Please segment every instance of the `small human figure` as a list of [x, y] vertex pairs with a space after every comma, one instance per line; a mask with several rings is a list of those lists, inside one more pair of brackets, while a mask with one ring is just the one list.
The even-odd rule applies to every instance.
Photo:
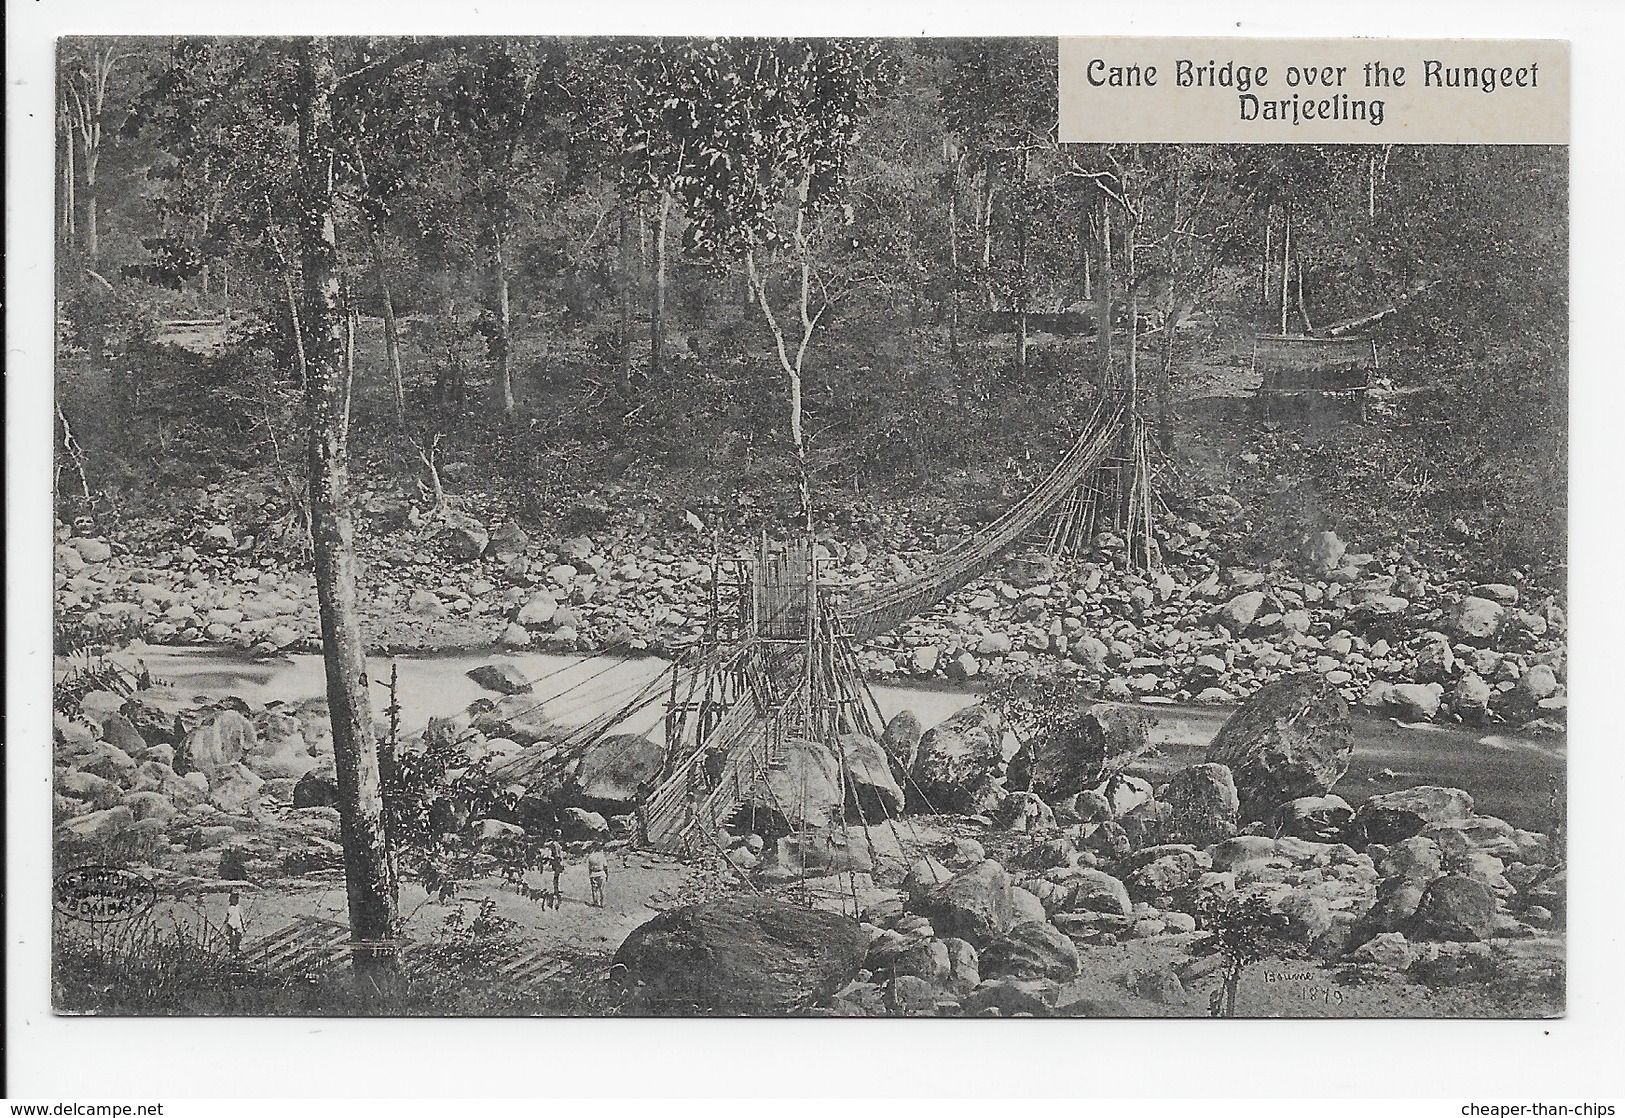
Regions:
[[565, 864], [565, 853], [562, 843], [562, 830], [555, 830], [544, 851], [544, 861], [551, 869], [553, 881], [551, 894], [544, 898], [544, 904], [556, 909], [560, 908], [562, 903], [562, 876]]
[[1043, 805], [1040, 798], [1029, 792], [1022, 808], [1022, 830], [1028, 833], [1034, 833], [1038, 831], [1042, 819]]
[[607, 856], [601, 844], [593, 844], [586, 861], [591, 893], [591, 904], [595, 907], [605, 907], [604, 891], [608, 875]]
[[244, 916], [240, 901], [240, 893], [233, 891], [228, 894], [228, 904], [225, 917], [225, 930], [229, 949], [232, 955], [239, 955], [246, 930]]

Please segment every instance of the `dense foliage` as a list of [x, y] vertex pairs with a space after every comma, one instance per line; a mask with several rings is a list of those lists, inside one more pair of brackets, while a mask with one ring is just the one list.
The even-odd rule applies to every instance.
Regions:
[[[1329, 455], [1302, 454], [1290, 470], [1325, 504], [1357, 517], [1396, 506], [1395, 478], [1404, 478], [1410, 528], [1483, 551], [1488, 563], [1553, 565], [1563, 559], [1566, 402], [1566, 152], [1541, 148], [1063, 145], [1056, 138], [1050, 41], [394, 40], [336, 41], [340, 82], [333, 168], [344, 301], [350, 315], [354, 451], [369, 472], [443, 482], [438, 468], [472, 462], [491, 486], [538, 503], [601, 479], [660, 476], [678, 499], [719, 502], [772, 521], [792, 516], [797, 473], [821, 496], [896, 484], [935, 493], [970, 471], [958, 500], [994, 499], [1047, 459], [1102, 390], [1135, 393], [1175, 452], [1211, 410], [1182, 406], [1254, 331], [1314, 328], [1404, 303], [1371, 327], [1399, 396], [1372, 430], [1334, 433]], [[221, 39], [64, 40], [58, 284], [64, 384], [62, 494], [100, 514], [129, 510], [153, 488], [235, 473], [294, 474], [302, 359], [292, 168], [298, 134], [292, 44]], [[171, 348], [187, 319], [225, 320], [224, 345], [201, 358]], [[296, 502], [271, 497], [265, 515], [297, 528]]]

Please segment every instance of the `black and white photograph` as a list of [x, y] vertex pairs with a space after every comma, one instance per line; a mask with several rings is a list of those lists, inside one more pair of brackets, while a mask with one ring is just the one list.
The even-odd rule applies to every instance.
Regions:
[[1374, 126], [1366, 143], [1062, 143], [1055, 37], [70, 36], [55, 42], [54, 294], [53, 458], [54, 528], [53, 577], [51, 785], [49, 856], [50, 1010], [109, 1017], [1562, 1018], [1568, 1005], [1569, 147], [1419, 143]]

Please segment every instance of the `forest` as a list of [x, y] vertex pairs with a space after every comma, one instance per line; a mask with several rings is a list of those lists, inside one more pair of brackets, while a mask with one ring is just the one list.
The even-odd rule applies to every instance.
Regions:
[[[1136, 393], [1165, 450], [1176, 449], [1188, 365], [1215, 361], [1214, 333], [1307, 332], [1419, 295], [1378, 329], [1405, 397], [1397, 425], [1427, 475], [1421, 513], [1476, 509], [1475, 534], [1517, 562], [1551, 562], [1561, 549], [1565, 402], [1565, 155], [1557, 150], [1375, 147], [1095, 147], [1055, 143], [1053, 43], [1021, 40], [838, 43], [381, 41], [336, 46], [329, 181], [347, 419], [369, 461], [438, 486], [440, 464], [467, 467], [544, 504], [549, 488], [661, 467], [676, 497], [791, 501], [797, 454], [820, 493], [941, 481], [944, 472], [1044, 451], [1103, 391]], [[68, 42], [63, 45], [58, 278], [63, 374], [118, 372], [85, 390], [120, 399], [120, 424], [105, 431], [66, 394], [63, 419], [85, 456], [64, 455], [59, 488], [135, 513], [157, 458], [226, 456], [226, 468], [254, 468], [277, 439], [296, 442], [307, 359], [301, 313], [298, 48], [228, 40]], [[153, 349], [169, 321], [221, 322], [220, 351], [181, 374]]]
[[[1039, 932], [1069, 978], [1090, 977], [1077, 952], [1204, 930], [1230, 954], [1213, 1013], [1232, 1016], [1258, 922], [1291, 924], [1292, 947], [1335, 960], [1402, 931], [1439, 956], [1437, 942], [1546, 935], [1563, 923], [1561, 756], [1530, 748], [1479, 767], [1452, 749], [1490, 730], [1562, 736], [1566, 707], [1568, 157], [1565, 147], [1066, 144], [1057, 141], [1053, 39], [78, 38], [58, 44], [56, 440], [57, 860], [265, 885], [289, 920], [308, 881], [342, 870], [350, 948], [396, 944], [406, 884], [438, 903], [501, 878], [473, 918], [453, 907], [421, 975], [494, 965], [484, 952], [529, 920], [578, 984], [608, 957], [570, 955], [532, 909], [547, 836], [588, 849], [650, 847], [668, 787], [705, 799], [706, 881], [646, 860], [623, 879], [664, 922], [687, 901], [833, 877], [855, 982], [880, 883], [931, 897], [896, 820], [925, 819], [954, 872], [1011, 884], [989, 853], [1024, 869]], [[976, 701], [933, 726], [881, 704], [780, 745], [760, 773], [833, 771], [825, 813], [722, 798], [675, 755], [695, 724], [682, 722], [677, 673], [713, 670], [725, 565], [743, 551], [759, 572], [796, 554], [849, 611], [832, 620], [829, 690], [854, 707], [872, 682], [946, 689]], [[1342, 844], [1360, 863], [1331, 912], [1273, 893], [1219, 910], [1184, 888], [1215, 846], [1263, 837]], [[670, 682], [610, 679], [668, 702], [664, 742], [595, 710], [590, 742], [532, 698], [547, 676], [623, 656], [670, 673]], [[1264, 398], [1260, 355], [1292, 343], [1352, 345], [1372, 359], [1357, 393]], [[1383, 859], [1427, 824], [1490, 834], [1506, 875], [1468, 857], [1415, 881]], [[524, 1002], [504, 970], [472, 1004], [437, 986], [359, 1012], [611, 1012], [600, 999]], [[218, 943], [163, 1012], [341, 1012], [347, 1001], [217, 1002]], [[147, 1011], [100, 986], [101, 946], [74, 938], [58, 1005]], [[865, 811], [885, 816], [895, 843], [868, 862], [813, 864], [810, 833], [834, 843]], [[1236, 711], [1209, 744], [1148, 738], [1158, 705]], [[1460, 734], [1401, 773], [1354, 752], [1395, 729]], [[1545, 1011], [1553, 986], [1545, 969], [1513, 990], [1478, 991], [1445, 1012]], [[1263, 738], [1302, 717], [1311, 771], [1281, 782]], [[1130, 881], [1121, 909], [1068, 908], [1097, 863]], [[1481, 907], [1466, 937], [1422, 900], [1439, 880]], [[906, 1011], [895, 963], [846, 1009]], [[1136, 858], [1190, 844], [1180, 888], [1161, 888]], [[319, 660], [320, 696], [262, 684]], [[971, 981], [962, 1008], [1028, 1011]], [[644, 928], [608, 922], [602, 932], [629, 962]], [[827, 989], [745, 1011], [829, 1009]], [[1399, 916], [1377, 894], [1381, 874], [1417, 894]], [[1036, 854], [1039, 830], [1083, 830]], [[687, 1011], [690, 990], [638, 1011]], [[1055, 479], [1089, 450], [1086, 480]]]

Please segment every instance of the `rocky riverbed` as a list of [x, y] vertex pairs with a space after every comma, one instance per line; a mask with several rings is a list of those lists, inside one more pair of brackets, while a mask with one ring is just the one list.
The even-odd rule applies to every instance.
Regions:
[[[1364, 554], [1329, 530], [1306, 535], [1287, 553], [1262, 564], [1240, 561], [1238, 503], [1218, 493], [1159, 523], [1160, 570], [1130, 570], [1123, 540], [1104, 532], [1087, 553], [1059, 564], [1039, 554], [1020, 554], [859, 653], [870, 678], [963, 681], [1035, 670], [1076, 674], [1116, 701], [1236, 703], [1274, 679], [1305, 670], [1325, 677], [1351, 702], [1404, 719], [1551, 727], [1563, 722], [1566, 709], [1566, 621], [1559, 593], [1514, 570], [1495, 583], [1432, 567], [1398, 548]], [[361, 502], [363, 631], [375, 653], [497, 646], [562, 653], [604, 650], [681, 656], [704, 631], [712, 597], [712, 547], [690, 526], [641, 513], [622, 523], [606, 502], [588, 500], [564, 519], [578, 529], [551, 537], [461, 514], [428, 518], [412, 503], [386, 495]], [[222, 644], [262, 653], [320, 648], [314, 582], [308, 573], [262, 555], [253, 536], [222, 522], [189, 527], [184, 544], [153, 532], [109, 539], [87, 524], [57, 527], [55, 593], [59, 621], [163, 644]], [[874, 587], [920, 572], [974, 528], [929, 534], [898, 519], [876, 517], [822, 533], [826, 580], [834, 594]]]
[[[715, 852], [777, 907], [749, 945], [714, 941], [740, 924], [687, 891], [633, 901], [668, 913], [672, 934], [633, 931], [620, 950], [632, 1004], [652, 1012], [734, 1012], [767, 1006], [842, 1013], [1023, 1014], [1202, 1013], [1219, 968], [1224, 920], [1254, 920], [1284, 972], [1314, 974], [1360, 1012], [1543, 1013], [1560, 1011], [1566, 880], [1560, 837], [1486, 813], [1467, 789], [1426, 781], [1399, 787], [1350, 779], [1362, 743], [1342, 694], [1324, 679], [1299, 675], [1262, 689], [1190, 757], [1103, 773], [1102, 757], [1150, 744], [1143, 708], [1105, 704], [1085, 712], [1088, 732], [1017, 742], [990, 706], [974, 702], [928, 724], [899, 708], [880, 738], [795, 743], [751, 810], [715, 839]], [[239, 887], [271, 893], [336, 879], [341, 864], [331, 741], [321, 698], [196, 697], [193, 687], [157, 685], [78, 691], [56, 720], [56, 864], [128, 865], [174, 894]], [[640, 734], [611, 735], [563, 768], [549, 766], [562, 725], [507, 661], [468, 671], [483, 696], [434, 720], [404, 748], [452, 750], [466, 767], [534, 760], [492, 815], [467, 812], [449, 786], [436, 822], [494, 869], [496, 852], [517, 839], [564, 829], [568, 839], [631, 847], [641, 780], [664, 756], [660, 742]], [[711, 976], [705, 1005], [672, 974], [703, 971], [671, 956], [684, 941], [701, 960], [738, 948], [775, 965]], [[1493, 1001], [1461, 997], [1444, 1009], [1415, 1002], [1435, 981], [1478, 990], [1511, 982]], [[1278, 1001], [1251, 987], [1242, 1012], [1309, 1012], [1317, 1007]], [[838, 931], [804, 927], [807, 901]], [[1373, 988], [1398, 990], [1400, 1002], [1368, 1003]], [[851, 783], [840, 780], [835, 748], [845, 755]]]

